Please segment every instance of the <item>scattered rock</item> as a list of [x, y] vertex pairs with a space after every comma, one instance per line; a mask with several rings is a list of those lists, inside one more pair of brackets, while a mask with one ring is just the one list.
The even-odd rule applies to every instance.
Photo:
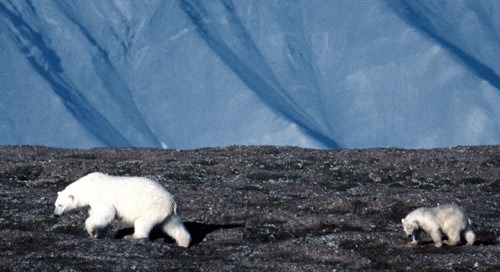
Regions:
[[[124, 270], [153, 271], [177, 270], [188, 271], [341, 271], [350, 270], [429, 271], [462, 270], [499, 271], [500, 204], [500, 146], [459, 147], [448, 149], [415, 150], [403, 149], [319, 150], [288, 147], [256, 146], [235, 146], [223, 148], [207, 148], [187, 151], [140, 148], [59, 149], [36, 146], [0, 146], [0, 270], [13, 271], [88, 271], [120, 271]], [[56, 219], [52, 215], [56, 192], [83, 175], [96, 171], [117, 175], [145, 176], [156, 179], [167, 187], [178, 199], [186, 225], [194, 238], [189, 249], [178, 248], [170, 238], [155, 229], [146, 241], [132, 241], [120, 239], [134, 230], [116, 221], [110, 228], [105, 238], [97, 240], [89, 237], [84, 229], [86, 210], [81, 210]], [[435, 248], [428, 237], [422, 245], [410, 247], [399, 222], [408, 213], [419, 206], [433, 206], [443, 203], [454, 203], [463, 207], [472, 219], [478, 242], [471, 248], [464, 246]]]

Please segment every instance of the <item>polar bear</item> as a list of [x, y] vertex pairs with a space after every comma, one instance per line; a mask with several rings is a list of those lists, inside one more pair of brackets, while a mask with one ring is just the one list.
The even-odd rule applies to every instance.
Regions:
[[124, 238], [129, 239], [136, 239], [147, 238], [150, 232], [155, 225], [161, 224], [163, 231], [173, 238], [180, 247], [188, 247], [191, 240], [191, 236], [183, 224], [181, 214], [173, 196], [165, 188], [155, 181], [147, 178], [135, 177], [120, 177], [96, 172], [87, 175], [67, 186], [64, 190], [59, 192], [55, 205], [54, 216], [58, 217], [68, 211], [81, 207], [90, 206], [89, 215], [85, 222], [86, 229], [90, 236], [98, 238], [102, 235], [103, 231], [116, 217], [127, 223], [134, 226], [134, 233]]
[[445, 234], [449, 238], [444, 243], [454, 246], [460, 242], [462, 232], [467, 242], [467, 245], [472, 246], [475, 240], [475, 235], [471, 227], [471, 222], [460, 207], [452, 204], [446, 204], [431, 208], [421, 207], [408, 214], [402, 221], [403, 228], [408, 237], [412, 237], [412, 242], [409, 244], [417, 245], [422, 231], [428, 232], [434, 242], [436, 247], [441, 247], [443, 243], [442, 241], [442, 234]]

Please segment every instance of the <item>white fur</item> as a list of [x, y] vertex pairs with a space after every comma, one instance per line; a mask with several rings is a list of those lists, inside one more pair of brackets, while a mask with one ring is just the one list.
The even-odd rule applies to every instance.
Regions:
[[127, 223], [134, 226], [134, 234], [124, 238], [133, 239], [147, 238], [154, 225], [162, 224], [163, 231], [174, 238], [179, 246], [188, 247], [191, 240], [190, 235], [183, 224], [181, 215], [174, 198], [165, 188], [155, 181], [146, 178], [136, 177], [118, 177], [96, 172], [87, 175], [67, 186], [63, 191], [59, 192], [55, 205], [54, 215], [59, 216], [70, 210], [81, 207], [90, 206], [89, 215], [85, 223], [88, 234], [97, 238], [101, 233], [116, 217]]
[[434, 208], [427, 208], [423, 207], [415, 210], [408, 214], [405, 219], [402, 219], [403, 228], [407, 235], [412, 237], [411, 245], [417, 245], [421, 232], [424, 231], [429, 234], [434, 242], [436, 247], [442, 247], [442, 234], [446, 235], [448, 239], [445, 243], [449, 245], [455, 245], [459, 243], [461, 239], [461, 234], [463, 234], [468, 245], [473, 245], [475, 239], [475, 235], [472, 230], [470, 219], [468, 219], [462, 209], [455, 205], [448, 204], [444, 205], [441, 205]]

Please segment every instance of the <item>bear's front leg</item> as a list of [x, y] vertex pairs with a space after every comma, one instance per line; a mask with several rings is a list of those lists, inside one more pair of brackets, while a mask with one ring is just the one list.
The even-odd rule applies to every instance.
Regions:
[[98, 236], [98, 233], [97, 228], [90, 216], [89, 218], [86, 219], [85, 224], [86, 229], [89, 235], [95, 238], [99, 237]]
[[412, 236], [412, 241], [410, 243], [411, 246], [415, 246], [419, 244], [418, 243], [420, 239], [421, 234], [421, 230], [415, 230]]
[[409, 244], [413, 246], [414, 246], [418, 245], [418, 241], [415, 236], [415, 235], [412, 236], [412, 240]]
[[88, 217], [85, 223], [86, 229], [89, 235], [95, 238], [101, 238], [105, 236], [108, 224], [106, 224], [95, 219], [96, 218]]
[[113, 208], [108, 206], [103, 205], [100, 209], [89, 209], [89, 216], [85, 222], [86, 229], [90, 236], [96, 238], [100, 238], [104, 236], [106, 231], [107, 226], [112, 222], [115, 216], [115, 212]]

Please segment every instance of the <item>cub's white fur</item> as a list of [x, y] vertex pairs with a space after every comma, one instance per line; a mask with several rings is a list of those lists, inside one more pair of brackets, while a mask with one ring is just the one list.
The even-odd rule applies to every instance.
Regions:
[[176, 240], [178, 246], [188, 247], [191, 240], [190, 235], [183, 224], [180, 211], [172, 194], [157, 182], [150, 179], [138, 177], [118, 177], [96, 172], [87, 175], [67, 186], [63, 191], [59, 192], [55, 205], [54, 215], [59, 216], [70, 210], [81, 207], [90, 206], [89, 215], [85, 223], [87, 231], [93, 237], [99, 237], [104, 229], [116, 218], [134, 226], [134, 234], [126, 237], [128, 239], [136, 239], [147, 238], [152, 228], [156, 225], [161, 224], [164, 232]]
[[455, 245], [459, 243], [461, 239], [461, 234], [463, 234], [468, 245], [473, 245], [475, 239], [475, 235], [471, 227], [471, 222], [460, 207], [451, 204], [447, 204], [431, 208], [422, 207], [415, 210], [408, 214], [402, 221], [404, 230], [409, 237], [412, 237], [411, 245], [416, 245], [420, 237], [422, 230], [429, 234], [434, 242], [436, 247], [441, 247], [443, 243], [442, 241], [442, 234], [444, 234], [448, 237], [448, 241], [443, 242], [449, 245]]

